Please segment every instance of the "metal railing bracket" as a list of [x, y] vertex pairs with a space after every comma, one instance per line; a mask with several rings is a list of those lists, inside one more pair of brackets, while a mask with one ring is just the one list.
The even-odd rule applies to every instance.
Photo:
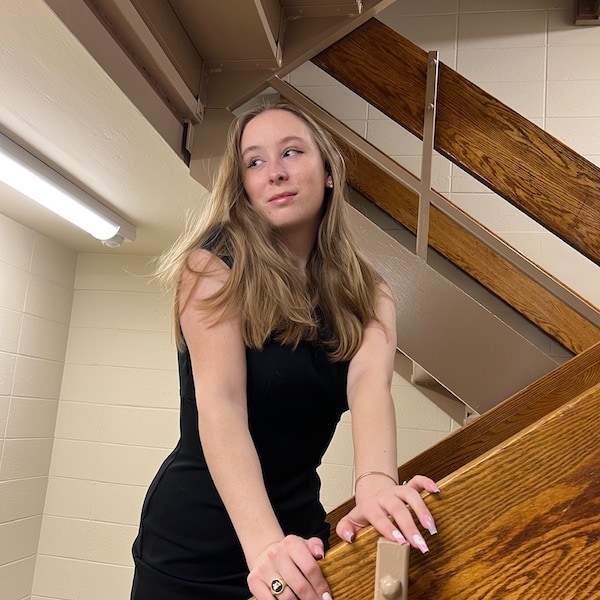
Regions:
[[402, 544], [392, 542], [382, 537], [378, 541], [377, 547], [374, 600], [407, 600], [409, 555], [410, 547], [408, 544]]

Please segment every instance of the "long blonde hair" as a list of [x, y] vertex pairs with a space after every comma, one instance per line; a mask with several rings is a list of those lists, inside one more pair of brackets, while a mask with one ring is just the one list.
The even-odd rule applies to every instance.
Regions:
[[[381, 278], [361, 255], [353, 241], [346, 213], [346, 171], [343, 157], [327, 132], [320, 128], [312, 118], [290, 104], [278, 103], [259, 106], [243, 114], [233, 122], [229, 132], [226, 148], [207, 209], [203, 217], [190, 224], [174, 245], [160, 257], [155, 274], [161, 283], [174, 292], [173, 315], [177, 324], [179, 312], [178, 291], [182, 273], [190, 267], [188, 257], [197, 248], [207, 248], [231, 265], [231, 273], [221, 290], [207, 301], [210, 308], [218, 309], [236, 306], [240, 312], [243, 339], [246, 346], [260, 349], [271, 336], [281, 343], [295, 346], [302, 341], [319, 341], [326, 348], [331, 360], [350, 360], [359, 348], [365, 325], [375, 317], [375, 303]], [[268, 110], [286, 110], [300, 118], [309, 128], [320, 151], [327, 174], [332, 177], [333, 187], [324, 191], [324, 212], [319, 228], [316, 244], [303, 273], [294, 256], [280, 239], [268, 221], [251, 206], [244, 189], [240, 143], [244, 128], [256, 116]], [[179, 348], [185, 345], [177, 325], [175, 329]]]

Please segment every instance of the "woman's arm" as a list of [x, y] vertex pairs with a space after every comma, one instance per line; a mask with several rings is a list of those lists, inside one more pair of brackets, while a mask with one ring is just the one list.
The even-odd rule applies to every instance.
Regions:
[[227, 280], [230, 271], [224, 263], [205, 250], [196, 250], [190, 258], [190, 269], [184, 273], [179, 292], [180, 323], [191, 357], [199, 419], [199, 432], [209, 470], [240, 540], [251, 574], [248, 579], [251, 590], [258, 599], [273, 599], [268, 584], [276, 577], [283, 578], [301, 598], [309, 600], [323, 600], [329, 589], [315, 560], [323, 551], [322, 543], [319, 539], [303, 540], [291, 536], [285, 537], [268, 498], [257, 453], [248, 429], [245, 349], [240, 330], [239, 316], [235, 310], [220, 314], [202, 307], [201, 302], [219, 290]]
[[422, 525], [431, 532], [435, 532], [434, 519], [419, 494], [423, 489], [436, 493], [437, 487], [432, 480], [420, 476], [413, 478], [409, 485], [397, 485], [396, 429], [394, 409], [390, 389], [396, 351], [396, 324], [394, 300], [388, 286], [381, 285], [376, 309], [377, 319], [367, 325], [360, 349], [351, 361], [348, 376], [348, 397], [352, 418], [356, 481], [356, 507], [338, 523], [336, 530], [340, 538], [351, 541], [358, 530], [370, 523], [383, 535], [390, 540], [401, 542], [408, 541], [415, 547], [426, 553], [427, 546], [413, 520], [407, 504], [412, 508]]

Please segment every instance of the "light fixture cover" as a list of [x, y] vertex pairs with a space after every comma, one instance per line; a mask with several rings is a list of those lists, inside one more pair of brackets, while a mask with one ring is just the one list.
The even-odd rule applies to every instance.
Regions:
[[126, 241], [133, 241], [137, 235], [135, 227], [27, 151], [4, 135], [0, 133], [0, 180], [87, 232], [107, 246], [116, 248]]

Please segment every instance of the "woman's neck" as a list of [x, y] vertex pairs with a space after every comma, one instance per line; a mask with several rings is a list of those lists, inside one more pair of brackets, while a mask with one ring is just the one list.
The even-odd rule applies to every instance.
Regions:
[[298, 265], [304, 273], [307, 265], [316, 243], [317, 233], [315, 232], [310, 235], [307, 235], [306, 231], [292, 231], [288, 230], [284, 232], [280, 231], [281, 240], [290, 251], [296, 257]]

